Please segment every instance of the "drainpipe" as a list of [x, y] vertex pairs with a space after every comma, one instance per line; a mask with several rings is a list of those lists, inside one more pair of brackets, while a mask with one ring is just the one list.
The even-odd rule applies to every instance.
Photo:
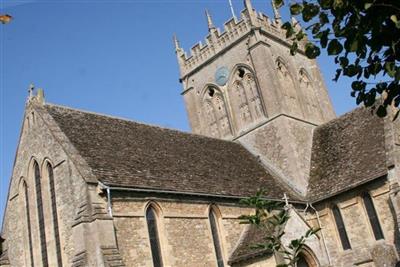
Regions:
[[107, 194], [107, 207], [108, 213], [112, 218], [113, 214], [112, 216], [112, 211], [111, 194], [111, 188], [108, 186], [104, 184], [99, 181], [100, 182], [98, 182], [101, 188], [106, 190]]
[[325, 250], [326, 256], [327, 254], [328, 262], [329, 266], [331, 266], [331, 258], [325, 242], [325, 238], [324, 233], [322, 230], [321, 222], [320, 219], [318, 211], [314, 208], [312, 204], [307, 202], [307, 205], [305, 209], [304, 208], [304, 212], [306, 212], [307, 208], [310, 207], [313, 209], [315, 213], [317, 218], [318, 226], [321, 230], [321, 232], [323, 244]]

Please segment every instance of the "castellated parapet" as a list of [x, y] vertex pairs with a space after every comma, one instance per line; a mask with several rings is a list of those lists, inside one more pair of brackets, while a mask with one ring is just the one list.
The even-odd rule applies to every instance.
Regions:
[[224, 23], [224, 29], [222, 32], [217, 28], [211, 28], [205, 39], [205, 43], [199, 42], [192, 47], [189, 54], [176, 42], [176, 51], [180, 68], [181, 78], [185, 77], [193, 71], [205, 64], [215, 56], [229, 48], [233, 45], [247, 36], [253, 29], [257, 29], [270, 38], [278, 40], [284, 41], [287, 46], [290, 46], [290, 42], [285, 35], [285, 30], [281, 29], [282, 24], [279, 18], [271, 20], [269, 17], [261, 12], [257, 12], [253, 9], [250, 13], [248, 9], [244, 9], [241, 13], [240, 19], [232, 18]]

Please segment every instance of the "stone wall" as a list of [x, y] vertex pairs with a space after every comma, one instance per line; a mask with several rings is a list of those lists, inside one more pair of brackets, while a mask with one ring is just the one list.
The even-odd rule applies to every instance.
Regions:
[[[208, 215], [211, 203], [206, 201], [165, 199], [156, 197], [136, 198], [128, 195], [120, 196], [113, 194], [113, 214], [119, 250], [126, 266], [152, 266], [151, 252], [145, 215], [146, 207], [151, 203], [157, 207], [158, 212], [158, 230], [162, 251], [162, 255], [164, 266], [216, 266], [216, 259], [215, 252]], [[238, 241], [244, 226], [239, 223], [238, 216], [249, 213], [249, 209], [239, 207], [224, 203], [214, 203], [218, 210], [218, 229], [224, 261], [227, 262], [230, 254]]]
[[42, 193], [46, 235], [46, 242], [49, 266], [57, 266], [53, 221], [48, 180], [46, 173], [46, 163], [48, 162], [53, 166], [59, 229], [63, 264], [70, 265], [74, 252], [74, 241], [72, 237], [72, 226], [78, 207], [85, 195], [85, 184], [80, 174], [66, 154], [62, 147], [49, 130], [46, 121], [42, 119], [42, 114], [29, 106], [26, 111], [21, 132], [20, 140], [14, 165], [13, 173], [11, 178], [8, 198], [4, 218], [2, 234], [6, 240], [5, 244], [11, 266], [30, 266], [30, 258], [28, 236], [28, 231], [26, 221], [25, 197], [22, 183], [26, 182], [28, 189], [30, 220], [32, 235], [34, 266], [41, 266], [41, 260], [35, 187], [32, 167], [34, 159], [39, 164], [42, 176]]
[[[390, 208], [389, 187], [387, 180], [381, 180], [335, 197], [316, 205], [320, 217], [322, 232], [319, 234], [324, 236], [332, 266], [384, 266], [385, 262], [389, 266], [396, 262], [395, 233], [394, 214]], [[384, 240], [376, 240], [361, 196], [365, 192], [369, 192], [372, 198], [384, 236]], [[337, 205], [342, 215], [348, 237], [351, 245], [351, 249], [343, 250], [342, 245], [334, 218], [331, 209], [332, 205]], [[316, 228], [318, 225], [317, 217], [314, 215], [308, 215], [308, 222]], [[387, 256], [382, 258], [381, 254], [386, 254]]]

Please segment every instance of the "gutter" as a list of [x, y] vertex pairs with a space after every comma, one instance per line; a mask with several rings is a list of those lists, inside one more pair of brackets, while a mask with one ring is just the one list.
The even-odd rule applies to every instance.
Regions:
[[111, 188], [108, 186], [99, 181], [98, 183], [101, 189], [105, 189], [107, 193], [107, 209], [110, 216], [113, 217], [112, 210], [111, 193]]
[[[203, 193], [202, 193], [178, 191], [170, 190], [163, 190], [153, 189], [143, 188], [121, 187], [109, 184], [105, 184], [99, 181], [98, 183], [102, 189], [118, 191], [122, 191], [141, 192], [150, 193], [171, 194], [180, 195], [191, 196], [195, 196], [208, 197], [219, 198], [230, 199], [234, 200], [235, 199], [239, 200], [251, 196], [243, 196], [223, 195]], [[303, 201], [289, 201], [294, 204], [299, 204], [306, 205], [307, 203]], [[281, 202], [283, 202], [282, 199], [274, 198], [264, 198], [266, 199]]]

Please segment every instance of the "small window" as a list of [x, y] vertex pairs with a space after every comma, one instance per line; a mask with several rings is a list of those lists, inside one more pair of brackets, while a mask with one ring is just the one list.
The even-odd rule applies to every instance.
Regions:
[[347, 234], [342, 216], [340, 211], [339, 208], [335, 205], [332, 209], [333, 214], [339, 235], [342, 245], [342, 246], [344, 250], [351, 249], [351, 247]]
[[40, 243], [41, 251], [42, 263], [44, 267], [48, 266], [47, 246], [46, 244], [45, 223], [43, 207], [42, 193], [41, 188], [41, 179], [39, 167], [36, 161], [34, 163], [34, 175], [35, 181], [36, 195], [37, 211], [38, 215], [39, 231]]
[[156, 267], [162, 267], [163, 265], [162, 261], [160, 245], [158, 232], [157, 221], [157, 217], [156, 212], [152, 206], [149, 206], [146, 211], [146, 217], [147, 223], [150, 242], [153, 262], [153, 266]]
[[364, 193], [362, 197], [364, 205], [366, 209], [369, 220], [376, 240], [384, 239], [384, 238], [380, 223], [371, 197], [369, 193]]
[[211, 232], [213, 240], [216, 257], [218, 267], [224, 267], [224, 263], [222, 254], [220, 238], [219, 239], [218, 228], [218, 224], [217, 217], [213, 208], [211, 208], [209, 214], [209, 219], [211, 228]]

